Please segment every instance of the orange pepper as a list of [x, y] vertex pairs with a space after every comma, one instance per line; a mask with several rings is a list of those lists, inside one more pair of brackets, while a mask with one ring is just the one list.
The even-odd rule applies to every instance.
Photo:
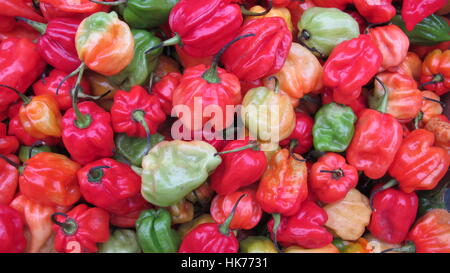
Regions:
[[416, 253], [450, 253], [450, 213], [444, 209], [435, 209], [430, 211], [420, 218], [410, 232], [407, 239], [411, 241], [415, 244]]
[[422, 61], [418, 55], [416, 53], [412, 52], [408, 52], [405, 58], [401, 64], [397, 66], [389, 68], [388, 67], [388, 71], [393, 72], [395, 72], [407, 75], [414, 78], [417, 82], [418, 81], [420, 80], [422, 65]]
[[[273, 7], [268, 13], [262, 16], [247, 16], [245, 19], [244, 23], [247, 21], [254, 19], [269, 17], [281, 17], [286, 23], [289, 30], [289, 31], [293, 32], [293, 24], [292, 24], [290, 11], [286, 8], [282, 7], [278, 8], [277, 7]], [[250, 12], [260, 13], [265, 11], [267, 9], [261, 6], [257, 5], [253, 6], [250, 10]]]
[[435, 145], [442, 148], [446, 150], [446, 151], [450, 158], [450, 122], [445, 118], [446, 117], [441, 115], [439, 116], [435, 116], [431, 118], [427, 121], [425, 123], [425, 129], [433, 133], [435, 137]]
[[[387, 86], [388, 94], [387, 113], [399, 120], [406, 122], [411, 120], [418, 115], [422, 106], [422, 92], [417, 88], [417, 84], [412, 77], [398, 73], [384, 72], [376, 76]], [[385, 90], [379, 82], [376, 81], [373, 96], [369, 99], [369, 103], [372, 108], [376, 108], [382, 100]]]
[[[313, 91], [321, 89], [322, 85], [322, 75], [323, 69], [316, 56], [309, 51], [309, 50], [297, 43], [292, 43], [288, 56], [284, 65], [281, 70], [274, 75], [278, 78], [280, 89], [288, 95], [295, 101], [302, 98], [305, 95]], [[268, 78], [264, 80], [265, 85], [272, 89], [273, 81]]]
[[356, 242], [350, 242], [345, 248], [343, 252], [344, 253], [370, 253], [371, 251], [369, 247], [368, 246], [368, 242], [367, 240], [363, 238], [359, 238]]
[[183, 67], [186, 68], [194, 66], [201, 64], [204, 64], [205, 66], [209, 66], [212, 64], [213, 58], [215, 56], [198, 57], [194, 57], [187, 54], [184, 49], [177, 45], [176, 47], [176, 51], [178, 55], [180, 61]]
[[335, 246], [332, 244], [330, 244], [326, 246], [321, 248], [313, 249], [308, 249], [302, 248], [298, 246], [292, 246], [287, 248], [282, 252], [287, 253], [340, 253], [339, 249]]
[[427, 122], [433, 117], [442, 114], [443, 110], [442, 105], [438, 102], [440, 101], [440, 97], [433, 92], [429, 91], [423, 91], [422, 94], [423, 98], [422, 104], [421, 111], [423, 114], [422, 120], [426, 123]]
[[33, 137], [40, 139], [51, 136], [56, 137], [60, 137], [62, 133], [61, 124], [62, 116], [59, 109], [58, 104], [54, 96], [46, 94], [46, 95], [35, 96], [30, 100], [24, 102], [19, 111], [19, 119], [25, 131]]
[[450, 49], [443, 51], [436, 49], [427, 55], [422, 65], [422, 73], [420, 82], [425, 89], [434, 91], [436, 94], [441, 95], [445, 94], [450, 91]]

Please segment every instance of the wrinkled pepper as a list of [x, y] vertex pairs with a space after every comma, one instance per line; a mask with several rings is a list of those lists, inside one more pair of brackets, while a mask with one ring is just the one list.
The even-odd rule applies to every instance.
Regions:
[[292, 151], [298, 154], [303, 154], [309, 151], [313, 144], [313, 140], [312, 131], [314, 123], [314, 119], [308, 115], [304, 113], [300, 112], [295, 113], [296, 118], [294, 130], [289, 137], [280, 142], [280, 146], [283, 148], [287, 148], [293, 142], [296, 144]]
[[24, 253], [26, 245], [26, 240], [24, 236], [24, 223], [19, 213], [14, 209], [6, 205], [0, 204], [0, 253]]
[[424, 0], [420, 1], [412, 0], [403, 0], [402, 8], [401, 13], [402, 16], [405, 21], [406, 29], [412, 31], [416, 25], [420, 22], [425, 18], [434, 13], [446, 5], [447, 1], [445, 0]]
[[137, 236], [135, 231], [128, 229], [115, 229], [111, 234], [107, 242], [101, 244], [99, 248], [98, 253], [140, 253], [141, 250], [137, 241]]
[[432, 118], [428, 121], [425, 124], [425, 129], [431, 132], [435, 135], [435, 142], [436, 146], [440, 147], [446, 150], [448, 155], [450, 156], [450, 122], [441, 115]]
[[396, 25], [399, 26], [408, 37], [411, 44], [415, 45], [426, 46], [433, 45], [450, 40], [450, 27], [446, 20], [442, 17], [437, 15], [432, 14], [421, 21], [415, 26], [413, 30], [406, 30], [405, 23], [400, 15], [394, 17], [391, 22]]
[[353, 0], [353, 3], [358, 12], [370, 23], [375, 24], [383, 23], [387, 22], [392, 19], [392, 18], [396, 13], [396, 9], [392, 4], [392, 0], [380, 0], [376, 1], [368, 0]]
[[[148, 152], [148, 142], [147, 138], [138, 138], [130, 137], [125, 134], [115, 134], [115, 144], [116, 148], [115, 155], [116, 159], [123, 158], [125, 162], [138, 167], [141, 167], [143, 158]], [[150, 140], [151, 147], [155, 146], [155, 145], [164, 140], [163, 136], [157, 133], [151, 135]]]
[[428, 54], [425, 59], [422, 65], [422, 72], [420, 81], [421, 83], [421, 87], [430, 90], [434, 91], [438, 95], [444, 95], [450, 91], [450, 66], [448, 65], [450, 62], [450, 49], [443, 51], [436, 49]]
[[0, 205], [8, 205], [13, 199], [16, 193], [18, 185], [19, 173], [15, 166], [10, 164], [7, 160], [0, 156]]

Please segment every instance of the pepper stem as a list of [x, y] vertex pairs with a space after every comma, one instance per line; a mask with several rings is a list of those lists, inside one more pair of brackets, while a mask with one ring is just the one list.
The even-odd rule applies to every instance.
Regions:
[[382, 113], [386, 113], [387, 109], [388, 100], [389, 94], [388, 89], [382, 81], [377, 77], [375, 77], [375, 79], [383, 88], [385, 92], [382, 99], [381, 104], [375, 109]]
[[45, 143], [45, 142], [41, 140], [39, 140], [34, 143], [32, 145], [29, 150], [28, 157], [29, 160], [32, 156], [32, 153], [34, 148], [40, 147], [46, 144]]
[[273, 7], [272, 0], [268, 0], [268, 5], [264, 12], [253, 12], [249, 10], [246, 9], [244, 5], [241, 5], [241, 11], [243, 15], [248, 16], [263, 16], [269, 13]]
[[91, 2], [102, 5], [111, 6], [118, 6], [124, 4], [128, 3], [127, 2], [127, 0], [120, 0], [112, 2], [106, 2], [95, 0], [88, 0]]
[[30, 103], [31, 101], [31, 99], [26, 96], [16, 89], [12, 87], [2, 84], [0, 84], [0, 87], [3, 87], [11, 90], [15, 92], [22, 100], [24, 105], [26, 105]]
[[269, 80], [273, 80], [272, 79], [275, 81], [274, 92], [274, 93], [278, 94], [280, 92], [279, 85], [279, 81], [277, 77], [275, 76], [271, 76], [267, 79]]
[[[88, 114], [82, 114], [78, 107], [77, 101], [78, 97], [78, 93], [81, 88], [80, 83], [83, 75], [84, 69], [82, 69], [81, 68], [74, 88], [72, 92], [72, 106], [76, 115], [76, 118], [74, 122], [75, 126], [79, 128], [80, 129], [84, 129], [88, 127], [89, 127], [92, 122], [92, 117]], [[83, 68], [84, 68], [84, 64], [82, 64]]]
[[158, 45], [151, 48], [146, 51], [145, 54], [148, 54], [153, 51], [163, 47], [175, 45], [182, 45], [182, 43], [181, 36], [176, 33], [175, 34], [172, 38], [171, 38], [164, 41], [159, 44]]
[[107, 168], [111, 168], [108, 166], [97, 166], [90, 169], [87, 176], [89, 182], [94, 183], [99, 183], [103, 177], [104, 176], [104, 172], [103, 169]]
[[202, 78], [208, 82], [209, 83], [220, 83], [221, 81], [219, 77], [217, 72], [218, 64], [222, 55], [231, 45], [240, 40], [247, 37], [255, 36], [255, 34], [249, 33], [251, 34], [246, 34], [238, 37], [234, 39], [225, 45], [215, 56], [211, 65], [209, 69], [205, 71], [202, 75]]
[[11, 165], [17, 169], [21, 168], [20, 167], [20, 165], [16, 163], [4, 155], [1, 155], [0, 153], [0, 159], [2, 159], [6, 161], [7, 163]]
[[443, 82], [445, 80], [442, 74], [438, 73], [440, 74], [437, 74], [433, 75], [433, 77], [431, 81], [421, 84], [419, 88], [422, 89], [426, 86], [432, 84]]
[[306, 41], [310, 39], [311, 38], [311, 34], [305, 29], [303, 29], [300, 34], [299, 39], [300, 44], [305, 47], [310, 51], [317, 54], [314, 55], [318, 55], [320, 58], [324, 58], [326, 57], [325, 54], [324, 54], [314, 47], [310, 47], [305, 44], [304, 41]]
[[402, 247], [398, 248], [392, 248], [381, 251], [380, 253], [393, 252], [391, 251], [406, 253], [416, 253], [416, 249], [415, 244], [411, 241]]
[[423, 112], [420, 111], [418, 115], [414, 118], [414, 127], [415, 129], [419, 129], [419, 123], [423, 118], [424, 115]]
[[[76, 222], [73, 218], [70, 218], [67, 214], [59, 212], [55, 212], [57, 213], [52, 214], [51, 219], [53, 223], [61, 227], [62, 228], [64, 233], [69, 236], [75, 234], [78, 228], [78, 226]], [[64, 222], [60, 222], [57, 220], [57, 216], [61, 216], [65, 217], [65, 221]]]
[[376, 194], [380, 192], [393, 187], [397, 185], [398, 185], [398, 183], [395, 179], [391, 179], [385, 184], [373, 192], [370, 197], [370, 208], [371, 206], [372, 210], [376, 210], [373, 207], [373, 200]]
[[33, 28], [34, 29], [38, 31], [41, 35], [45, 34], [47, 26], [47, 24], [42, 23], [31, 20], [26, 18], [20, 17], [16, 17], [15, 16], [16, 20], [25, 22], [27, 24]]
[[440, 104], [444, 109], [446, 106], [446, 104], [444, 102], [434, 99], [426, 97], [423, 97], [423, 99], [429, 101], [434, 102]]
[[147, 142], [145, 151], [145, 155], [147, 155], [151, 148], [151, 133], [147, 123], [144, 118], [145, 114], [144, 111], [140, 110], [135, 110], [132, 114], [132, 116], [133, 120], [141, 124], [141, 125], [144, 129], [146, 133]]
[[278, 245], [277, 238], [277, 234], [281, 219], [280, 213], [274, 213], [272, 215], [274, 222], [273, 230], [274, 238], [274, 245], [277, 250], [280, 251], [280, 249]]
[[306, 159], [301, 158], [297, 157], [297, 156], [293, 151], [298, 144], [298, 141], [295, 139], [291, 139], [289, 146], [289, 153], [292, 158], [294, 158], [294, 160], [301, 162], [306, 162]]
[[[64, 82], [68, 80], [70, 78], [83, 71], [84, 71], [85, 67], [85, 64], [83, 63], [81, 63], [81, 65], [68, 75], [62, 79], [62, 80], [57, 87], [56, 92], [55, 92], [57, 96], [59, 94], [59, 90]], [[81, 83], [81, 80], [80, 81]]]
[[258, 145], [257, 141], [250, 141], [249, 144], [242, 147], [231, 150], [219, 152], [215, 153], [214, 156], [226, 154], [231, 153], [239, 152], [245, 150], [259, 147], [259, 143]]
[[345, 176], [343, 171], [342, 169], [338, 169], [336, 170], [320, 170], [320, 173], [328, 173], [333, 174], [333, 179], [337, 179], [336, 180], [340, 179], [340, 178]]
[[234, 216], [238, 206], [240, 202], [243, 198], [247, 196], [247, 194], [242, 194], [236, 202], [230, 214], [226, 219], [224, 223], [219, 226], [219, 230], [221, 234], [228, 236], [229, 234], [229, 227]]

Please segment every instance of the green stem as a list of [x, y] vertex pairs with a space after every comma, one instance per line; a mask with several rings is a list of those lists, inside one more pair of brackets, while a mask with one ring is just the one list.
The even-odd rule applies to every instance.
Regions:
[[31, 20], [26, 18], [20, 17], [15, 17], [18, 21], [22, 21], [29, 25], [30, 26], [34, 29], [38, 31], [41, 35], [45, 34], [47, 26], [47, 24], [42, 23]]
[[252, 34], [248, 34], [240, 36], [234, 39], [225, 45], [215, 56], [212, 63], [210, 68], [203, 73], [202, 78], [208, 82], [209, 83], [220, 83], [221, 81], [219, 77], [217, 72], [218, 64], [222, 55], [231, 45], [240, 40], [247, 37], [255, 36], [255, 34], [250, 33]]
[[132, 119], [140, 124], [144, 129], [146, 133], [147, 142], [145, 151], [145, 155], [147, 155], [151, 148], [151, 133], [147, 123], [145, 120], [145, 115], [144, 111], [140, 110], [135, 110], [132, 114]]
[[[62, 79], [62, 80], [59, 84], [56, 90], [56, 95], [60, 94], [59, 93], [59, 90], [64, 82], [68, 80], [70, 78], [74, 76], [82, 71], [84, 71], [85, 67], [85, 65], [84, 63], [80, 63], [82, 64], [76, 69], [68, 75]], [[81, 80], [80, 81], [81, 83]]]
[[239, 152], [244, 150], [251, 149], [259, 147], [259, 144], [255, 141], [250, 141], [249, 144], [242, 147], [231, 150], [219, 152], [214, 154], [214, 156], [226, 154], [231, 153]]
[[281, 219], [281, 215], [278, 213], [277, 213], [272, 214], [272, 215], [274, 222], [273, 230], [274, 238], [274, 245], [277, 250], [280, 251], [277, 240], [277, 234]]
[[393, 187], [397, 185], [398, 185], [398, 183], [395, 179], [391, 179], [385, 184], [373, 192], [370, 197], [370, 208], [371, 206], [372, 210], [376, 210], [373, 207], [373, 200], [376, 194], [380, 192]]
[[414, 127], [415, 129], [419, 129], [419, 123], [423, 118], [424, 115], [423, 112], [419, 112], [419, 113], [414, 119]]
[[386, 113], [387, 109], [388, 100], [389, 94], [388, 89], [382, 81], [377, 77], [375, 77], [375, 80], [382, 86], [384, 90], [384, 94], [380, 105], [375, 109], [382, 113]]
[[[57, 213], [52, 214], [51, 219], [53, 223], [61, 227], [62, 228], [64, 233], [69, 236], [75, 234], [78, 228], [78, 226], [75, 220], [75, 219], [69, 217], [67, 214], [59, 212], [55, 212]], [[65, 217], [65, 221], [64, 222], [60, 222], [57, 220], [57, 216], [61, 216]]]
[[102, 5], [111, 6], [118, 6], [124, 4], [125, 4], [129, 1], [125, 0], [120, 0], [112, 2], [106, 2], [95, 0], [88, 0], [91, 2]]
[[228, 236], [229, 234], [229, 227], [234, 216], [238, 206], [240, 202], [243, 198], [247, 196], [247, 194], [242, 194], [244, 195], [241, 195], [232, 209], [232, 210], [229, 216], [228, 216], [223, 224], [219, 226], [219, 230], [221, 234]]
[[431, 84], [440, 83], [438, 82], [443, 82], [445, 79], [442, 74], [438, 73], [440, 74], [437, 74], [433, 75], [433, 77], [431, 81], [421, 84], [422, 85], [418, 88], [422, 89], [426, 86]]
[[176, 33], [175, 32], [175, 36], [162, 42], [156, 46], [153, 47], [149, 49], [144, 53], [147, 54], [148, 54], [153, 51], [163, 47], [175, 45], [181, 45], [182, 43], [181, 36], [180, 36]]
[[33, 149], [36, 148], [41, 147], [45, 145], [45, 142], [41, 140], [39, 140], [34, 143], [32, 145], [29, 150], [28, 157], [29, 160], [32, 156]]
[[74, 122], [75, 126], [81, 129], [84, 129], [90, 126], [92, 122], [92, 117], [88, 114], [82, 114], [78, 107], [77, 101], [78, 97], [78, 93], [81, 88], [80, 84], [81, 82], [84, 71], [84, 69], [80, 69], [76, 83], [73, 91], [72, 92], [72, 106], [74, 110], [76, 117], [75, 121]]
[[338, 180], [343, 177], [345, 176], [343, 171], [342, 169], [338, 169], [336, 170], [320, 170], [320, 173], [328, 173], [333, 174], [333, 179]]
[[95, 166], [97, 167], [92, 167], [89, 171], [87, 177], [89, 182], [97, 184], [98, 183], [101, 181], [104, 175], [104, 173], [103, 169], [107, 168], [111, 168], [108, 166]]
[[3, 87], [11, 90], [17, 94], [22, 100], [24, 105], [26, 105], [30, 103], [31, 101], [32, 100], [20, 92], [16, 89], [12, 87], [2, 84], [0, 84], [0, 87]]
[[306, 159], [304, 159], [297, 157], [297, 156], [293, 151], [298, 144], [298, 141], [295, 139], [291, 139], [289, 146], [289, 153], [294, 160], [301, 162], [306, 162]]
[[408, 253], [414, 253], [416, 252], [416, 248], [414, 243], [410, 241], [405, 245], [403, 247], [397, 248], [392, 248], [381, 251], [380, 253], [393, 252], [393, 251], [397, 252]]
[[263, 16], [269, 13], [273, 7], [273, 5], [272, 0], [269, 0], [267, 8], [262, 12], [253, 12], [246, 9], [244, 5], [241, 5], [241, 11], [243, 15], [248, 16]]

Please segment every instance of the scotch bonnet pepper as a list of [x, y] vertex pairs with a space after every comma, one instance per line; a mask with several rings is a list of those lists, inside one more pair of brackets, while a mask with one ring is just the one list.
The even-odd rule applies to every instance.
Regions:
[[420, 80], [421, 84], [421, 87], [425, 88], [425, 89], [434, 91], [438, 95], [443, 95], [450, 91], [450, 66], [448, 65], [450, 62], [450, 49], [443, 51], [436, 49], [429, 53], [426, 57], [422, 65], [422, 72]]
[[295, 146], [292, 151], [298, 154], [303, 154], [309, 151], [313, 144], [313, 140], [312, 131], [314, 123], [314, 119], [308, 115], [304, 113], [300, 112], [295, 113], [296, 118], [294, 130], [289, 137], [280, 142], [280, 146], [283, 148], [287, 148], [293, 142], [295, 142]]
[[5, 253], [24, 253], [26, 245], [26, 240], [24, 236], [24, 223], [19, 213], [14, 209], [6, 205], [0, 204], [0, 242], [0, 252]]
[[8, 205], [13, 199], [17, 189], [19, 176], [19, 171], [12, 165], [0, 155], [0, 205]]
[[410, 0], [404, 0], [402, 6], [401, 14], [405, 22], [407, 30], [412, 31], [416, 25], [423, 20], [423, 19], [437, 11], [446, 5], [447, 1], [445, 0], [424, 0], [420, 1]]
[[141, 251], [140, 247], [137, 241], [137, 237], [136, 232], [130, 229], [117, 229], [112, 232], [107, 242], [103, 243], [100, 245], [98, 253], [140, 253]]
[[[128, 135], [121, 133], [117, 133], [114, 138], [116, 149], [114, 157], [120, 161], [124, 161], [128, 164], [133, 165], [137, 167], [141, 167], [143, 157], [149, 152], [148, 138], [143, 138], [129, 137]], [[150, 136], [150, 148], [154, 146], [158, 143], [164, 140], [163, 136], [157, 133]]]

